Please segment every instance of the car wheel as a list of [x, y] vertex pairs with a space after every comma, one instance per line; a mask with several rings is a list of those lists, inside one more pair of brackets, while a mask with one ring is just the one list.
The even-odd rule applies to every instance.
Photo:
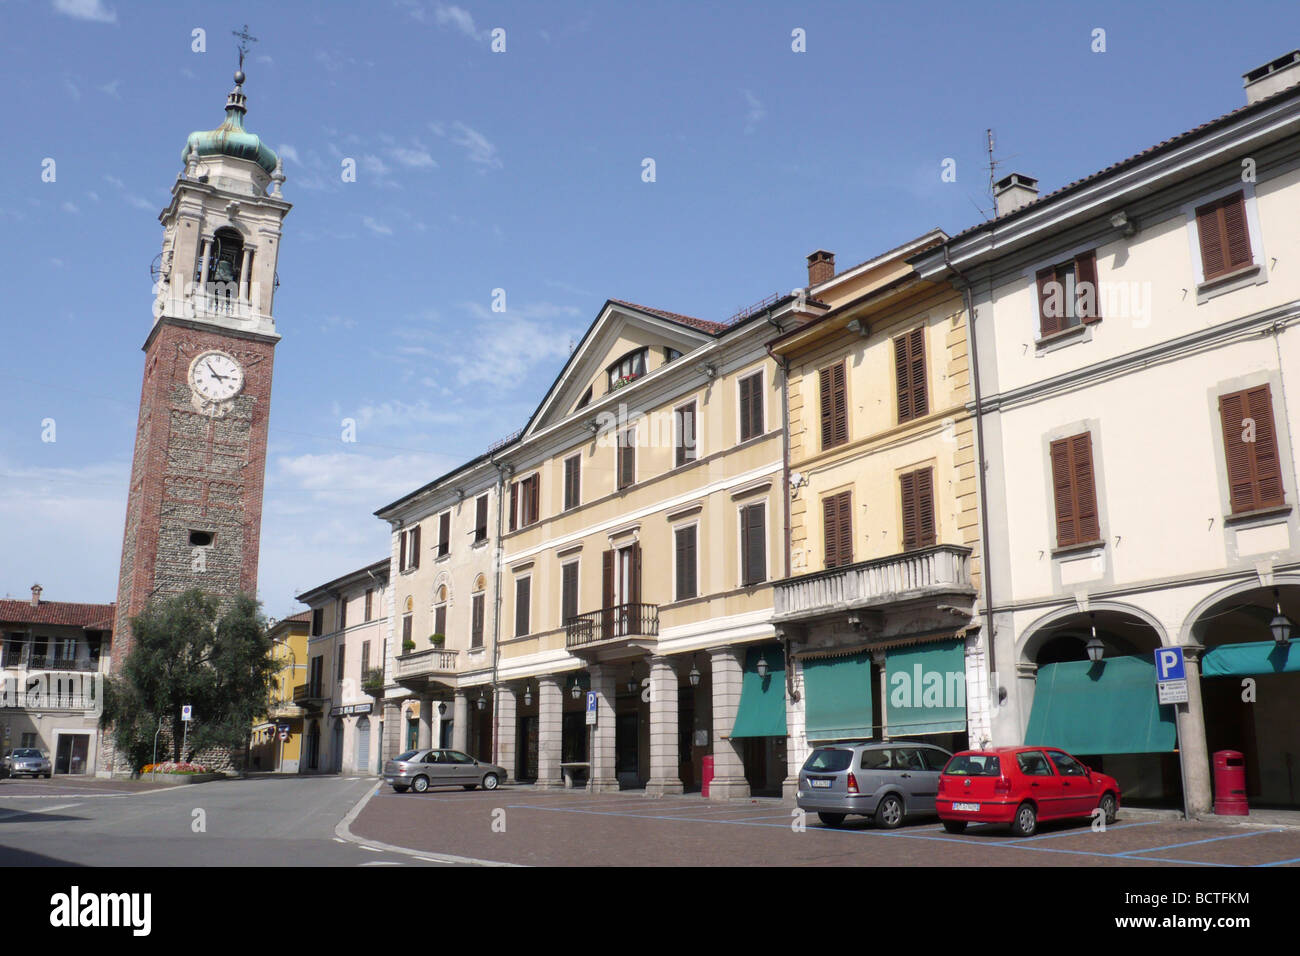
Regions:
[[405, 793], [410, 788], [405, 785], [394, 785], [393, 788], [396, 792], [401, 793]]
[[483, 789], [490, 791], [495, 790], [499, 784], [499, 779], [497, 775], [493, 773], [489, 773], [484, 776], [482, 783]]
[[967, 822], [959, 820], [942, 820], [944, 830], [949, 833], [959, 834], [965, 832], [967, 828]]
[[429, 781], [426, 776], [420, 775], [415, 778], [412, 783], [412, 787], [416, 793], [425, 793], [429, 787]]
[[896, 829], [902, 824], [904, 816], [904, 806], [902, 800], [895, 794], [887, 794], [878, 805], [874, 817], [875, 826], [885, 829]]
[[1113, 794], [1109, 793], [1105, 793], [1102, 797], [1099, 803], [1099, 807], [1103, 812], [1106, 824], [1112, 824], [1116, 821], [1117, 815], [1117, 802]]
[[1037, 820], [1036, 811], [1032, 804], [1025, 802], [1017, 809], [1015, 819], [1011, 826], [1012, 835], [1023, 837], [1028, 837], [1036, 831]]
[[832, 828], [838, 828], [842, 826], [847, 814], [835, 813], [824, 813], [818, 812], [818, 818], [824, 826]]

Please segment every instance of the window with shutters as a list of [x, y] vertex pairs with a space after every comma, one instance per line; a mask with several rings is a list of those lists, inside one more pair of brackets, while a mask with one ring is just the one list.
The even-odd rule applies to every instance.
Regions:
[[569, 457], [564, 460], [564, 510], [567, 511], [580, 506], [580, 487], [581, 453]]
[[619, 434], [617, 449], [616, 473], [617, 481], [617, 489], [622, 490], [635, 484], [636, 431], [635, 427], [629, 427]]
[[451, 512], [447, 511], [439, 516], [437, 554], [439, 558], [448, 556], [450, 549], [450, 540]]
[[529, 633], [530, 612], [531, 576], [525, 576], [516, 579], [515, 612], [515, 636], [522, 636]]
[[692, 524], [674, 529], [674, 558], [675, 600], [684, 600], [698, 597], [698, 568], [697, 553], [698, 525]]
[[344, 630], [347, 626], [347, 597], [340, 597], [338, 601], [338, 630]]
[[484, 494], [476, 499], [476, 510], [474, 540], [476, 544], [487, 540], [488, 514], [488, 495]]
[[483, 647], [484, 623], [485, 594], [481, 591], [472, 594], [471, 605], [471, 633], [470, 648], [479, 648]]
[[903, 550], [908, 551], [931, 546], [936, 543], [936, 532], [933, 487], [933, 468], [927, 467], [900, 475], [900, 486]]
[[1238, 191], [1226, 197], [1198, 207], [1195, 212], [1198, 240], [1201, 255], [1203, 281], [1208, 282], [1253, 265], [1254, 261], [1251, 247], [1244, 192]]
[[446, 631], [447, 605], [444, 603], [440, 603], [435, 608], [433, 633], [445, 635]]
[[399, 534], [399, 572], [404, 572], [407, 568], [407, 547], [408, 531], [401, 531]]
[[740, 545], [741, 555], [741, 583], [743, 587], [761, 583], [767, 579], [766, 562], [765, 503], [757, 503], [742, 507], [739, 512], [741, 539]]
[[896, 389], [899, 424], [929, 414], [924, 339], [924, 327], [913, 330], [893, 339], [896, 374]]
[[836, 494], [827, 496], [822, 498], [825, 559], [825, 569], [845, 566], [853, 563], [852, 506], [852, 492], [847, 490]]
[[1057, 528], [1057, 548], [1063, 548], [1100, 541], [1100, 534], [1091, 439], [1089, 431], [1051, 442], [1050, 449], [1054, 504]]
[[580, 613], [578, 609], [579, 595], [579, 562], [575, 560], [562, 565], [561, 612], [561, 625]]
[[763, 373], [759, 371], [741, 378], [738, 383], [739, 395], [739, 440], [743, 442], [762, 434], [764, 430], [763, 385]]
[[312, 610], [311, 636], [320, 636], [323, 632], [323, 608], [316, 608]]
[[335, 683], [341, 683], [343, 679], [344, 674], [346, 645], [340, 644], [337, 649], [337, 663], [335, 677]]
[[511, 530], [528, 526], [539, 521], [539, 474], [535, 473], [526, 478], [513, 483], [511, 487]]
[[675, 467], [679, 467], [697, 459], [696, 403], [692, 401], [675, 409]]
[[1099, 299], [1095, 251], [1087, 251], [1073, 258], [1038, 271], [1036, 275], [1040, 328], [1040, 337], [1046, 337], [1100, 320]]
[[405, 571], [417, 569], [419, 565], [420, 525], [401, 532], [399, 538], [399, 571]]
[[403, 616], [402, 634], [403, 642], [403, 649], [406, 650], [406, 643], [413, 640], [413, 619], [411, 614], [407, 614]]
[[846, 363], [842, 361], [819, 371], [819, 380], [821, 421], [821, 448], [825, 450], [846, 443], [848, 439], [848, 422], [845, 377]]
[[362, 644], [361, 659], [361, 672], [363, 680], [369, 672], [370, 650], [370, 641], [364, 641]]
[[373, 599], [374, 593], [373, 588], [367, 588], [365, 592], [364, 601], [364, 621], [368, 622], [372, 620], [373, 612]]
[[1270, 386], [1266, 384], [1220, 396], [1219, 404], [1224, 443], [1231, 513], [1235, 515], [1285, 505], [1285, 494], [1277, 443]]

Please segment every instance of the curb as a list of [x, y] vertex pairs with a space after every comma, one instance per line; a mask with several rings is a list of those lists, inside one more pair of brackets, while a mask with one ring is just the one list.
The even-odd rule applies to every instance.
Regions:
[[490, 867], [521, 867], [526, 865], [466, 857], [443, 853], [422, 851], [363, 838], [351, 832], [350, 825], [384, 784], [381, 783], [370, 788], [335, 827], [335, 835], [339, 838], [351, 843], [373, 847], [386, 851], [443, 863]]

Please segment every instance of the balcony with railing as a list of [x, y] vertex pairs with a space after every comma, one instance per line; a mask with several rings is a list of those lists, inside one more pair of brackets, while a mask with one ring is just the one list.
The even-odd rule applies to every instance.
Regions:
[[325, 698], [322, 685], [315, 683], [309, 682], [296, 685], [293, 690], [293, 703], [305, 709], [313, 710], [318, 709]]
[[394, 679], [401, 685], [414, 689], [426, 689], [431, 683], [445, 687], [454, 687], [457, 668], [458, 651], [432, 648], [425, 650], [401, 655], [396, 658]]
[[953, 545], [939, 545], [787, 579], [776, 583], [774, 597], [774, 620], [778, 622], [808, 620], [860, 609], [877, 608], [951, 594], [973, 597], [969, 561], [971, 549]]
[[565, 623], [566, 648], [570, 650], [583, 648], [592, 645], [606, 645], [612, 642], [627, 642], [658, 638], [658, 605], [638, 603], [617, 605], [569, 618]]

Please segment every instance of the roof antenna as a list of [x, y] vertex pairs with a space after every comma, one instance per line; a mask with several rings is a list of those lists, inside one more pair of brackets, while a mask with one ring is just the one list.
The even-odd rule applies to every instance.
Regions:
[[986, 131], [989, 174], [989, 180], [988, 195], [991, 202], [995, 201], [994, 191], [996, 179], [996, 168], [1001, 164], [994, 157], [994, 131], [989, 127]]

